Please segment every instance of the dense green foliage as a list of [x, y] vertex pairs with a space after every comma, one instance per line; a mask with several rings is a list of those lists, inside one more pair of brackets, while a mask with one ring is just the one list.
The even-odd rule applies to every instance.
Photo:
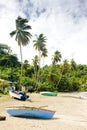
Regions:
[[[32, 35], [27, 31], [25, 30], [31, 29], [31, 25], [27, 25], [28, 21], [27, 19], [24, 19], [20, 17], [18, 17], [15, 22], [16, 22], [16, 29], [9, 34], [12, 36], [16, 35], [16, 41], [17, 41], [20, 48], [21, 62], [18, 61], [17, 55], [13, 54], [10, 48], [7, 44], [0, 44], [0, 92], [4, 90], [4, 88], [6, 88], [10, 87], [12, 83], [15, 83], [16, 87], [16, 89], [21, 89], [23, 85], [24, 86], [26, 87], [28, 91], [46, 91], [44, 90], [51, 91], [69, 92], [78, 91], [87, 91], [87, 65], [84, 65], [78, 64], [72, 59], [69, 63], [67, 59], [65, 59], [61, 64], [60, 62], [62, 58], [62, 54], [57, 49], [52, 56], [52, 61], [50, 65], [49, 66], [47, 65], [44, 66], [44, 61], [43, 63], [43, 67], [41, 67], [41, 62], [43, 57], [45, 61], [45, 59], [48, 55], [48, 51], [46, 47], [47, 38], [42, 33], [39, 35], [37, 36], [36, 34], [36, 38], [37, 39], [33, 40], [34, 45], [33, 45], [38, 52], [38, 55], [35, 55], [32, 59], [32, 64], [30, 64], [29, 65], [28, 60], [22, 61], [22, 45], [25, 46], [28, 44]], [[20, 68], [21, 66], [21, 70]]]
[[[54, 60], [54, 65], [52, 60], [52, 65], [46, 66], [48, 65], [42, 66], [44, 67], [39, 67], [38, 60], [38, 56], [35, 56], [33, 60], [33, 65], [30, 65], [27, 60], [24, 61], [23, 66], [23, 73], [22, 82], [22, 86], [26, 86], [27, 87], [29, 91], [45, 91], [43, 90], [52, 91], [70, 92], [75, 91], [86, 91], [87, 89], [87, 65], [76, 64], [76, 62], [72, 59], [70, 63], [66, 60], [62, 61], [64, 62], [60, 64], [57, 64], [57, 59], [59, 59], [57, 56], [57, 58], [55, 62]], [[11, 53], [7, 53], [9, 52], [7, 51], [6, 50], [4, 54], [3, 51], [0, 51], [1, 55], [2, 55], [0, 59], [0, 79], [3, 79], [7, 81], [10, 81], [10, 83], [15, 83], [18, 89], [20, 86], [19, 87], [20, 72], [20, 63], [18, 60], [17, 56]], [[9, 82], [3, 82], [5, 83], [0, 82], [0, 91], [3, 86], [6, 87], [8, 87]], [[37, 81], [37, 73], [39, 69], [39, 81]], [[61, 57], [60, 53], [58, 53], [59, 57]], [[54, 54], [56, 54], [55, 52]], [[58, 61], [59, 63], [59, 60]]]

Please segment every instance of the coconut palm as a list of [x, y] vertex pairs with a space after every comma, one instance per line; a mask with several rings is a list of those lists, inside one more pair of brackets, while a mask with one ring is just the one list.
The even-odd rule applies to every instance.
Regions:
[[77, 70], [77, 65], [75, 61], [73, 60], [75, 59], [71, 59], [71, 63], [70, 61], [71, 65], [71, 70]]
[[35, 76], [35, 77], [37, 81], [37, 75], [38, 69], [39, 59], [37, 55], [34, 55], [36, 56], [32, 59], [33, 63]]
[[57, 62], [60, 62], [62, 57], [60, 52], [59, 51], [55, 51], [52, 59], [52, 65], [56, 65]]
[[[59, 51], [55, 51], [53, 56], [52, 59], [52, 66], [51, 73], [51, 77], [54, 77], [54, 67], [57, 63], [61, 61], [62, 56], [60, 52]], [[61, 75], [60, 78], [58, 82], [58, 86], [61, 79]]]
[[41, 35], [37, 36], [37, 39], [32, 42], [34, 42], [34, 46], [37, 51], [38, 49], [39, 55], [39, 65], [38, 76], [38, 80], [41, 80], [39, 79], [39, 75], [40, 71], [39, 73], [40, 67], [41, 55], [42, 55], [43, 49], [44, 49], [46, 45], [45, 45], [47, 38], [46, 40], [46, 36], [43, 35], [45, 34], [39, 34]]
[[25, 46], [30, 42], [30, 39], [32, 35], [30, 34], [31, 33], [26, 30], [31, 29], [31, 27], [32, 26], [28, 25], [27, 26], [28, 20], [23, 18], [19, 16], [18, 17], [16, 20], [16, 30], [12, 31], [10, 34], [11, 38], [12, 37], [15, 35], [16, 36], [15, 39], [18, 43], [18, 44], [20, 47], [21, 63], [21, 71], [20, 80], [20, 84], [21, 86], [22, 74], [22, 68], [23, 64], [22, 51], [22, 45]]
[[[46, 48], [43, 48], [41, 56], [45, 58], [45, 57], [49, 56], [47, 54], [48, 52]], [[44, 65], [44, 58], [43, 60], [43, 67]]]
[[34, 67], [38, 66], [38, 56], [36, 54], [33, 59], [32, 59]]
[[43, 49], [44, 49], [46, 45], [45, 44], [47, 39], [46, 38], [43, 34], [39, 34], [41, 35], [37, 36], [37, 39], [32, 42], [34, 42], [34, 46], [37, 51], [38, 49], [39, 55], [39, 67], [40, 65], [41, 56]]

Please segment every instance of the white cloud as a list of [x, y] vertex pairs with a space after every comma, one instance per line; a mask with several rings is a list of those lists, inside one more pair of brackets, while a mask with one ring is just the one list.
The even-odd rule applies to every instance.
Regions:
[[[0, 10], [1, 8], [0, 15], [0, 43], [5, 43], [11, 46], [12, 49], [14, 53], [18, 54], [18, 55], [20, 59], [19, 48], [15, 40], [15, 38], [10, 38], [9, 33], [15, 29], [15, 20], [19, 14], [23, 17], [27, 17], [30, 18], [29, 24], [32, 26], [32, 30], [29, 31], [33, 34], [33, 35], [43, 33], [47, 38], [47, 47], [49, 54], [47, 59], [46, 57], [46, 63], [51, 64], [51, 58], [54, 52], [54, 51], [58, 50], [61, 52], [63, 59], [67, 59], [70, 60], [73, 58], [75, 59], [76, 63], [87, 64], [87, 59], [86, 61], [87, 53], [86, 49], [87, 45], [86, 46], [87, 38], [87, 13], [86, 15], [87, 9], [86, 10], [87, 5], [87, 1], [86, 0], [80, 1], [82, 0], [53, 0], [36, 0], [31, 0], [31, 2], [28, 0], [2, 0], [4, 1], [0, 1]], [[33, 47], [32, 39], [29, 45], [23, 48], [23, 58], [29, 60], [30, 64], [31, 62], [33, 57], [36, 53]], [[9, 2], [8, 3], [8, 4], [5, 3]]]

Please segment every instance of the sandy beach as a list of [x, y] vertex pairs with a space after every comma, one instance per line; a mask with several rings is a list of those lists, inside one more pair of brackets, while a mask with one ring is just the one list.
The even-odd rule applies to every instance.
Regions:
[[[9, 96], [0, 97], [0, 114], [6, 116], [6, 120], [2, 121], [0, 121], [0, 130], [87, 130], [87, 98], [82, 98], [81, 93], [58, 93], [58, 95], [54, 97], [48, 96], [44, 96], [40, 94], [36, 94], [32, 93], [34, 94], [30, 94], [31, 102], [27, 100], [28, 101], [19, 101], [15, 99], [13, 99]], [[9, 116], [6, 112], [6, 108], [11, 106], [15, 106], [16, 105], [33, 106], [33, 107], [35, 106], [36, 107], [45, 106], [44, 109], [46, 108], [47, 109], [54, 110], [56, 111], [54, 116], [53, 118], [49, 120], [41, 119], [31, 119], [21, 118]]]

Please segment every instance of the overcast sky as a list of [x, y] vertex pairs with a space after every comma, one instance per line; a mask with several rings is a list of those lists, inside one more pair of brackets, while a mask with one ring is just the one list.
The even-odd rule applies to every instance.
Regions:
[[31, 29], [30, 32], [33, 36], [28, 46], [24, 47], [23, 48], [23, 60], [27, 59], [30, 63], [32, 63], [32, 59], [36, 53], [36, 51], [34, 50], [32, 42], [36, 33], [38, 35], [42, 33], [47, 37], [47, 41], [46, 45], [48, 50], [48, 58], [45, 59], [45, 64], [51, 64], [51, 61], [53, 53], [57, 50], [61, 52], [63, 60], [66, 59], [69, 61], [73, 58], [76, 62], [78, 64], [87, 64], [87, 0], [4, 0], [0, 1], [0, 43], [3, 43], [8, 44], [11, 48], [13, 53], [17, 54], [20, 61], [20, 52], [19, 47], [15, 40], [15, 37], [11, 38], [9, 34], [11, 31], [15, 30], [15, 18], [16, 20], [18, 16], [20, 16], [29, 20], [29, 25], [33, 26], [32, 27], [32, 31]]

